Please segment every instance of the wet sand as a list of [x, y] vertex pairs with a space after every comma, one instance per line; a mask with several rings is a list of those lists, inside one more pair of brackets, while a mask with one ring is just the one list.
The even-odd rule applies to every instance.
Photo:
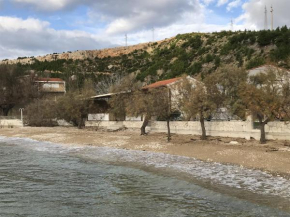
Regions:
[[[13, 137], [28, 138], [40, 141], [45, 141], [67, 145], [78, 145], [101, 146], [112, 147], [116, 148], [157, 152], [190, 157], [205, 161], [239, 165], [243, 167], [262, 170], [272, 174], [281, 175], [285, 177], [290, 177], [290, 141], [269, 141], [266, 145], [262, 145], [256, 140], [247, 141], [243, 139], [239, 139], [215, 137], [209, 137], [207, 141], [201, 141], [198, 136], [186, 135], [172, 135], [172, 141], [168, 144], [166, 134], [162, 133], [151, 133], [145, 136], [140, 136], [140, 132], [136, 130], [128, 130], [113, 132], [109, 132], [102, 130], [86, 129], [80, 130], [71, 127], [37, 128], [26, 127], [24, 128], [0, 128], [0, 136]], [[231, 144], [231, 142], [236, 140], [237, 144]]]

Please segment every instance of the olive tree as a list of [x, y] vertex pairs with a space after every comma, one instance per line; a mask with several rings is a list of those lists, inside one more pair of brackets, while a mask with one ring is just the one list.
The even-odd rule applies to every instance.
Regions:
[[115, 84], [111, 88], [111, 90], [114, 94], [110, 101], [110, 112], [114, 115], [116, 120], [122, 119], [127, 115], [138, 117], [139, 116], [144, 116], [143, 123], [140, 129], [141, 131], [141, 135], [146, 135], [146, 127], [150, 121], [151, 117], [155, 116], [161, 119], [165, 119], [167, 121], [168, 137], [168, 142], [171, 139], [170, 128], [169, 124], [171, 111], [170, 102], [170, 90], [165, 87], [153, 89], [141, 89], [141, 83], [137, 81], [135, 75], [129, 75], [122, 78], [121, 81]]
[[167, 138], [169, 142], [171, 139], [170, 127], [171, 107], [171, 96], [170, 89], [163, 87], [158, 88], [154, 89], [139, 90], [132, 93], [130, 97], [126, 101], [126, 114], [133, 116], [138, 116], [143, 115], [144, 119], [141, 128], [141, 135], [146, 135], [146, 128], [152, 116], [154, 116], [162, 120], [166, 120], [167, 126]]
[[182, 82], [179, 83], [179, 87], [178, 91], [180, 95], [179, 98], [179, 105], [185, 116], [187, 120], [198, 117], [201, 126], [202, 134], [201, 139], [206, 140], [207, 138], [205, 124], [205, 119], [214, 113], [217, 109], [220, 102], [221, 96], [220, 92], [217, 85], [214, 81], [213, 77], [209, 77], [202, 81], [198, 77], [194, 83], [186, 77], [183, 77]]
[[280, 120], [283, 109], [287, 107], [288, 102], [285, 101], [283, 94], [283, 83], [284, 79], [283, 72], [269, 70], [268, 72], [262, 73], [249, 77], [248, 81], [240, 85], [239, 95], [246, 106], [251, 112], [254, 117], [258, 119], [259, 122], [261, 135], [260, 136], [260, 143], [265, 145], [266, 141], [265, 125], [269, 122], [279, 118]]

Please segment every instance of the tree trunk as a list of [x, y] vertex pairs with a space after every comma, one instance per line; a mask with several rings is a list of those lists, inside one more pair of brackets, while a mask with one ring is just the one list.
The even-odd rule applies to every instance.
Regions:
[[260, 130], [261, 134], [260, 139], [260, 144], [266, 144], [266, 139], [265, 128], [265, 124], [267, 123], [263, 122], [261, 123], [260, 121]]
[[78, 129], [80, 129], [84, 128], [85, 124], [84, 119], [85, 118], [81, 117], [78, 123]]
[[151, 117], [149, 115], [145, 115], [145, 116], [141, 129], [141, 135], [146, 135], [146, 128], [148, 124]]
[[207, 139], [205, 126], [204, 119], [203, 115], [201, 113], [200, 115], [200, 122], [202, 131], [201, 140], [206, 140]]
[[12, 105], [7, 105], [9, 106], [3, 106], [2, 109], [3, 116], [8, 116], [9, 112], [13, 107]]
[[167, 118], [167, 141], [170, 142], [171, 140], [170, 126], [170, 120], [171, 119]]
[[82, 121], [80, 120], [78, 124], [78, 129], [82, 129]]
[[258, 115], [258, 118], [260, 126], [260, 133], [261, 131], [260, 140], [260, 144], [266, 144], [266, 136], [265, 129], [265, 125], [268, 123], [269, 119], [267, 119], [264, 121], [263, 122], [263, 117]]
[[3, 116], [8, 116], [8, 114], [10, 110], [9, 108], [4, 108], [2, 109], [3, 113]]

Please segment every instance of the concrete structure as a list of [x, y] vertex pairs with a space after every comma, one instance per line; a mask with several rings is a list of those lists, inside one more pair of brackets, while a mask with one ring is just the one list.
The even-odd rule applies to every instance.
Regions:
[[0, 128], [14, 128], [23, 127], [23, 124], [21, 120], [19, 119], [9, 119], [1, 118], [0, 121]]
[[[179, 111], [180, 109], [178, 106], [178, 102], [180, 98], [180, 94], [179, 87], [180, 83], [183, 82], [183, 78], [182, 77], [178, 77], [176, 78], [165, 80], [159, 81], [152, 84], [146, 86], [141, 89], [146, 90], [144, 91], [157, 88], [166, 88], [169, 90], [169, 94], [171, 105], [171, 110], [175, 110]], [[193, 85], [191, 86], [195, 86], [197, 80], [189, 76], [186, 77], [186, 79]]]
[[[90, 114], [88, 118], [89, 121], [99, 121], [104, 119], [112, 121], [130, 121], [143, 120], [142, 116], [136, 117], [127, 117], [129, 116], [123, 117], [115, 117], [112, 113], [108, 113], [110, 108], [109, 104], [109, 100], [114, 96], [121, 94], [132, 94], [129, 92], [127, 92], [123, 91], [125, 92], [115, 93], [109, 93], [100, 95], [92, 96], [91, 98], [103, 113], [95, 114]], [[142, 89], [144, 92], [155, 88], [166, 88], [169, 90], [170, 94], [169, 94], [171, 105], [172, 110], [178, 110], [180, 109], [176, 106], [177, 104], [178, 98], [180, 95], [178, 91], [178, 86], [181, 81], [182, 83], [182, 77], [177, 77], [179, 78], [175, 78], [156, 82], [152, 84], [143, 87]], [[192, 78], [189, 75], [187, 78], [193, 85], [196, 81], [196, 79]]]
[[55, 99], [60, 96], [63, 96], [66, 92], [66, 85], [65, 81], [59, 78], [35, 78], [33, 83], [37, 86], [39, 93], [40, 93], [44, 96], [43, 97]]
[[[250, 117], [245, 121], [213, 121], [205, 122], [206, 131], [208, 136], [217, 136], [235, 138], [244, 138], [248, 140], [252, 138], [259, 140], [260, 138], [260, 129], [254, 129], [253, 124], [251, 117]], [[277, 121], [268, 123], [265, 127], [266, 133], [266, 138], [270, 140], [290, 140], [290, 123], [281, 122]], [[86, 121], [86, 127], [100, 127], [105, 128], [111, 130], [115, 130], [120, 129], [125, 127], [129, 129], [140, 129], [142, 125], [142, 121], [122, 121], [118, 122], [110, 121]], [[201, 131], [200, 122], [196, 121], [174, 121], [170, 123], [171, 133], [182, 134], [201, 135]], [[151, 121], [146, 129], [152, 132], [167, 132], [167, 127], [165, 121]]]

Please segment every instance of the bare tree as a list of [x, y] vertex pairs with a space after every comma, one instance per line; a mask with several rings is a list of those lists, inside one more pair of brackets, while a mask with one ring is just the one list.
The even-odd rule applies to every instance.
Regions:
[[141, 83], [136, 80], [136, 76], [132, 74], [124, 77], [120, 80], [117, 81], [110, 86], [110, 92], [115, 93], [112, 97], [109, 102], [110, 106], [110, 111], [114, 116], [116, 121], [125, 119], [126, 113], [126, 107], [132, 97], [132, 94], [136, 91], [138, 91], [141, 87]]
[[93, 85], [91, 81], [85, 81], [85, 83], [84, 87], [80, 90], [72, 90], [68, 92], [65, 96], [61, 97], [58, 101], [57, 109], [58, 117], [59, 118], [66, 120], [68, 122], [72, 122], [74, 126], [76, 126], [80, 129], [84, 127], [85, 125], [84, 119], [88, 117], [87, 116], [93, 109], [97, 109], [98, 108], [94, 108], [94, 103], [92, 99], [91, 101], [91, 95], [92, 97], [95, 93]]
[[18, 70], [19, 69], [15, 66], [7, 65], [0, 65], [0, 109], [1, 109], [4, 116], [8, 116], [9, 111], [15, 106], [26, 102], [32, 99], [36, 96], [36, 89], [33, 85], [31, 81], [30, 77], [23, 77], [23, 72]]
[[56, 119], [57, 121], [57, 116], [56, 112], [57, 104], [55, 101], [47, 100], [35, 100], [35, 101], [29, 104], [26, 108], [26, 112], [25, 123], [30, 126], [41, 127], [39, 126], [52, 127], [58, 125]]
[[167, 88], [161, 88], [146, 90], [141, 90], [141, 83], [137, 81], [135, 75], [130, 75], [122, 78], [121, 82], [114, 84], [111, 88], [112, 92], [115, 94], [110, 101], [110, 110], [114, 115], [116, 120], [124, 119], [125, 115], [136, 116], [134, 117], [143, 116], [144, 118], [143, 123], [141, 127], [141, 135], [146, 135], [146, 127], [150, 121], [151, 117], [155, 116], [161, 119], [165, 119], [167, 121], [168, 137], [168, 142], [171, 139], [170, 128], [169, 124], [171, 111], [170, 102], [170, 90]]
[[126, 77], [126, 76], [121, 73], [117, 73], [117, 74], [110, 75], [102, 77], [96, 84], [96, 90], [97, 94], [106, 94], [113, 91], [112, 88], [116, 87], [117, 86], [122, 83], [123, 78]]
[[247, 73], [245, 69], [236, 67], [235, 66], [227, 65], [228, 66], [223, 66], [219, 68], [216, 72], [210, 75], [211, 79], [215, 81], [218, 85], [219, 92], [221, 93], [222, 99], [219, 101], [223, 104], [219, 106], [225, 108], [226, 108], [228, 113], [232, 115], [236, 116], [242, 119], [245, 119], [246, 114], [246, 110], [245, 105], [241, 99], [239, 93], [240, 88], [240, 84], [247, 82]]
[[132, 93], [130, 97], [126, 101], [126, 114], [133, 116], [143, 116], [144, 118], [143, 123], [141, 127], [141, 135], [146, 135], [146, 128], [152, 116], [154, 116], [162, 120], [166, 120], [167, 124], [167, 137], [169, 142], [171, 139], [170, 127], [171, 107], [171, 94], [170, 89], [164, 87], [159, 88], [146, 90], [139, 90]]

